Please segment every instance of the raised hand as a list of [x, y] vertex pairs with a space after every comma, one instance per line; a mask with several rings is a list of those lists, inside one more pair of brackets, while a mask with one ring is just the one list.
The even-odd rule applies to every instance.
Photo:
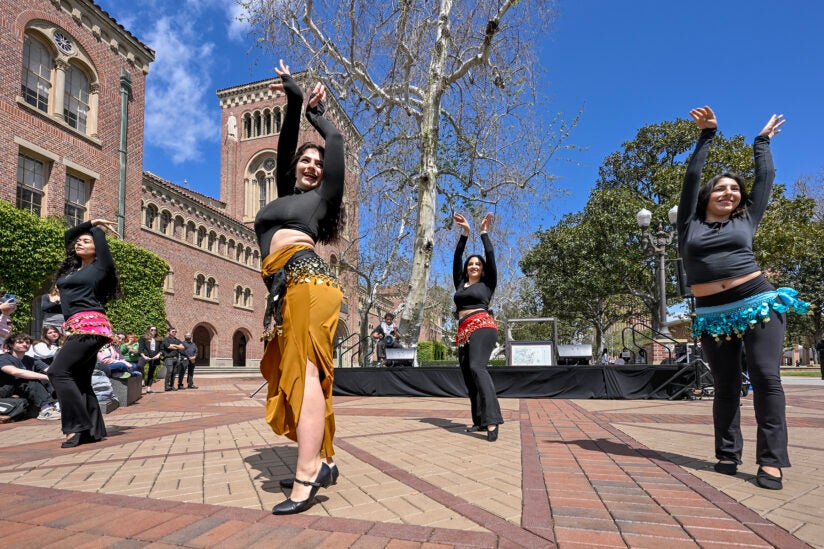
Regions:
[[493, 213], [487, 213], [482, 220], [480, 224], [480, 232], [483, 233], [488, 232], [489, 228], [491, 225], [493, 218]]
[[690, 110], [690, 115], [701, 130], [714, 128], [718, 128], [718, 122], [715, 114], [709, 106], [705, 106]]
[[318, 82], [311, 93], [309, 98], [308, 107], [313, 108], [325, 99], [326, 91], [324, 85]]
[[470, 232], [470, 226], [468, 222], [462, 214], [456, 213], [453, 216], [453, 221], [461, 228], [463, 236], [468, 236]]
[[769, 139], [781, 132], [781, 127], [785, 122], [783, 114], [773, 114], [759, 134], [759, 136], [767, 136]]
[[[284, 61], [281, 58], [279, 61], [279, 67], [275, 67], [275, 71], [278, 76], [291, 75], [289, 65], [285, 65]], [[273, 91], [284, 91], [284, 87], [282, 82], [270, 84], [269, 89]]]
[[91, 221], [92, 226], [102, 227], [100, 228], [106, 229], [110, 231], [115, 234], [117, 234], [117, 223], [103, 219], [95, 219]]

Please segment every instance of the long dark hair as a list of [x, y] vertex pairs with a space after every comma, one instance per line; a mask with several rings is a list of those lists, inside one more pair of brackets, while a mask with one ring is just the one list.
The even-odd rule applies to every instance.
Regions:
[[479, 282], [486, 282], [486, 276], [485, 261], [483, 257], [477, 254], [472, 255], [468, 256], [464, 263], [463, 267], [462, 276], [464, 283], [469, 281], [468, 271], [467, 270], [469, 261], [474, 258], [476, 258], [480, 261], [482, 269], [482, 273]]
[[701, 187], [698, 194], [696, 208], [696, 213], [700, 219], [706, 220], [706, 210], [710, 196], [716, 185], [721, 179], [726, 178], [732, 179], [738, 183], [740, 192], [741, 199], [738, 205], [730, 215], [730, 219], [747, 216], [747, 206], [749, 202], [749, 196], [745, 186], [744, 179], [738, 174], [730, 172], [726, 172], [713, 177], [703, 185]]
[[[55, 281], [71, 273], [78, 271], [82, 266], [82, 260], [76, 253], [74, 248], [77, 241], [80, 237], [91, 233], [87, 232], [79, 234], [74, 240], [67, 244], [66, 251], [66, 258], [59, 268], [55, 277]], [[121, 289], [118, 276], [116, 270], [113, 266], [112, 276], [104, 278], [104, 283], [95, 294], [103, 305], [121, 295]]]
[[[345, 225], [345, 210], [341, 202], [335, 203], [327, 203], [327, 212], [318, 228], [318, 235], [317, 242], [325, 244], [334, 243], [339, 239]], [[302, 155], [309, 149], [314, 149], [318, 151], [322, 160], [325, 155], [325, 148], [321, 145], [310, 141], [304, 143], [298, 147], [290, 163], [288, 173], [296, 182], [296, 167]], [[296, 188], [296, 193], [299, 192]]]

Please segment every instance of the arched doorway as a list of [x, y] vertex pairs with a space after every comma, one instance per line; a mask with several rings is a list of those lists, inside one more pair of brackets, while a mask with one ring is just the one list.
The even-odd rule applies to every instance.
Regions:
[[[335, 367], [347, 367], [351, 366], [350, 362], [353, 354], [351, 348], [353, 342], [348, 339], [349, 331], [343, 319], [340, 319], [337, 326], [333, 341], [333, 356]], [[343, 356], [339, 356], [341, 349], [343, 352]]]
[[209, 328], [203, 325], [197, 325], [192, 331], [192, 336], [193, 342], [197, 345], [198, 353], [196, 361], [196, 365], [210, 366], [212, 333]]
[[248, 340], [248, 335], [242, 331], [239, 330], [234, 333], [233, 338], [232, 352], [233, 366], [238, 367], [246, 367], [246, 348]]

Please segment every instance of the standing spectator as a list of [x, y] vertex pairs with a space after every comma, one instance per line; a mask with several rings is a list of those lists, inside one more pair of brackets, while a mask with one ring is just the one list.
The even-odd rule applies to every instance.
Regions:
[[57, 273], [56, 284], [60, 291], [62, 312], [65, 318], [64, 330], [69, 336], [47, 372], [58, 396], [62, 414], [62, 431], [67, 437], [61, 446], [67, 448], [102, 440], [107, 434], [100, 406], [93, 389], [91, 378], [96, 364], [96, 352], [113, 337], [112, 329], [104, 309], [105, 304], [119, 293], [119, 284], [113, 260], [103, 228], [116, 232], [116, 224], [103, 219], [94, 219], [80, 224], [65, 231], [66, 258]]
[[48, 294], [44, 294], [41, 298], [41, 310], [44, 316], [42, 324], [44, 327], [51, 326], [61, 329], [65, 319], [62, 311], [59, 291], [55, 285]]
[[608, 365], [610, 363], [608, 349], [604, 348], [601, 355], [600, 360], [600, 364], [603, 365]]
[[818, 354], [818, 362], [820, 367], [821, 375], [821, 379], [824, 380], [824, 338], [820, 338], [816, 345], [816, 350]]
[[29, 349], [32, 339], [29, 335], [20, 333], [11, 333], [4, 343], [6, 353], [0, 355], [0, 398], [6, 398], [15, 395], [19, 395], [26, 399], [31, 405], [40, 409], [38, 420], [60, 420], [61, 415], [54, 390], [45, 372], [48, 366], [39, 360], [25, 354]]
[[183, 388], [183, 379], [184, 373], [187, 373], [187, 389], [197, 389], [193, 382], [193, 374], [198, 350], [196, 345], [192, 340], [192, 334], [186, 332], [183, 343], [184, 348], [181, 352], [181, 366], [178, 379], [178, 388]]
[[151, 388], [154, 381], [156, 371], [159, 365], [162, 354], [162, 347], [161, 343], [157, 338], [157, 330], [155, 326], [150, 326], [139, 342], [138, 351], [139, 356], [138, 365], [138, 370], [143, 371], [144, 365], [148, 364], [148, 370], [144, 379], [144, 382], [147, 388], [147, 394], [153, 392]]
[[42, 329], [42, 338], [32, 345], [26, 354], [29, 356], [36, 358], [48, 365], [52, 363], [56, 354], [60, 347], [60, 341], [61, 335], [57, 327], [44, 325]]
[[[165, 391], [174, 391], [178, 389], [174, 387], [174, 380], [181, 366], [180, 361], [180, 353], [184, 348], [182, 343], [177, 337], [177, 329], [173, 327], [169, 329], [169, 334], [162, 340], [162, 347], [165, 358], [164, 363], [166, 368], [165, 385]], [[178, 387], [182, 390], [183, 386], [181, 382]]]

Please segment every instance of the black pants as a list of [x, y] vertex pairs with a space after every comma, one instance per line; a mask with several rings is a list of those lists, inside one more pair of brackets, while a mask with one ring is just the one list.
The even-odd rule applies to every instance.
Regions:
[[47, 381], [23, 379], [16, 378], [14, 385], [10, 385], [0, 390], [0, 397], [5, 398], [15, 395], [25, 398], [30, 405], [40, 410], [57, 402], [53, 386]]
[[101, 439], [107, 435], [102, 413], [91, 383], [92, 374], [97, 361], [97, 353], [109, 339], [103, 336], [79, 334], [68, 338], [48, 370], [49, 379], [54, 388], [61, 407], [62, 425], [62, 432], [66, 434], [79, 433], [87, 430], [93, 438]]
[[482, 328], [473, 332], [468, 343], [459, 348], [459, 364], [469, 394], [473, 424], [478, 426], [501, 425], [503, 421], [494, 385], [487, 369], [489, 358], [497, 340], [497, 331], [493, 328]]
[[183, 384], [183, 380], [184, 374], [187, 374], [187, 386], [190, 387], [194, 386], [193, 379], [193, 373], [195, 368], [195, 364], [187, 358], [181, 358], [180, 367], [178, 377], [178, 384], [181, 385]]
[[701, 338], [702, 349], [713, 375], [715, 391], [713, 410], [716, 458], [720, 460], [732, 460], [740, 465], [743, 445], [740, 423], [740, 404], [742, 381], [743, 352], [746, 352], [746, 363], [753, 391], [753, 401], [757, 425], [756, 464], [777, 467], [790, 467], [787, 450], [788, 438], [785, 410], [786, 404], [780, 377], [780, 365], [786, 322], [786, 315], [771, 311], [770, 320], [747, 330], [741, 339], [733, 335], [729, 341], [723, 338], [718, 341], [704, 333]]
[[165, 389], [168, 390], [174, 387], [174, 382], [182, 366], [180, 357], [174, 356], [176, 357], [168, 357], [163, 361], [166, 368], [165, 385]]
[[138, 361], [137, 367], [142, 373], [144, 365], [148, 364], [148, 371], [144, 379], [144, 383], [146, 387], [151, 387], [154, 381], [154, 377], [157, 370], [160, 365], [161, 360], [159, 358], [151, 360], [146, 360], [141, 356]]

